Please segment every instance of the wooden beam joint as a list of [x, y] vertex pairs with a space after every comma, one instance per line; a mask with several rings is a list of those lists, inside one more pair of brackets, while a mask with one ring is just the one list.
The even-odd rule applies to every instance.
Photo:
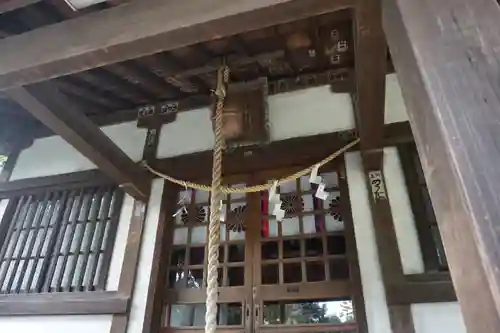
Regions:
[[39, 85], [35, 88], [17, 88], [9, 90], [7, 94], [46, 126], [59, 135], [82, 154], [98, 166], [105, 173], [118, 184], [124, 187], [127, 192], [135, 198], [142, 201], [146, 201], [149, 195], [150, 187], [150, 177], [141, 167], [136, 164], [107, 136], [94, 124], [78, 110], [76, 105], [65, 96], [49, 85]]

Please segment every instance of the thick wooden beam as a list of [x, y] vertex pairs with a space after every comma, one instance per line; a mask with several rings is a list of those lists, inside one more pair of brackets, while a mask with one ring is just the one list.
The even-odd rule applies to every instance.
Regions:
[[356, 91], [354, 95], [353, 102], [355, 111], [358, 133], [361, 139], [361, 148], [366, 151], [382, 148], [385, 104], [385, 83], [387, 60], [387, 56], [386, 51], [387, 47], [381, 21], [381, 11], [380, 0], [361, 0], [357, 2], [355, 12], [355, 73]]
[[445, 248], [454, 285], [468, 332], [497, 332], [500, 325], [500, 162], [500, 82], [497, 77], [500, 70], [500, 27], [498, 23], [500, 8], [496, 0], [477, 0], [473, 2], [466, 0], [445, 1], [423, 0], [383, 0], [383, 23], [395, 68], [398, 75], [413, 131]]
[[73, 106], [64, 95], [48, 86], [40, 86], [35, 93], [25, 88], [17, 88], [9, 90], [7, 94], [45, 125], [59, 135], [95, 164], [112, 179], [125, 188], [128, 193], [138, 200], [146, 200], [149, 194], [150, 180], [139, 166], [134, 163], [131, 159], [94, 124]]
[[397, 305], [408, 305], [422, 303], [451, 302], [455, 302], [457, 298], [451, 281], [434, 281], [414, 282], [406, 281], [403, 283], [388, 285], [387, 296], [387, 301], [390, 307]]
[[[223, 172], [224, 176], [297, 166], [312, 165], [355, 139], [354, 129], [326, 134], [321, 134], [313, 136], [296, 138], [274, 142], [261, 146], [240, 147], [224, 154]], [[202, 152], [156, 160], [152, 165], [158, 170], [178, 178], [190, 180], [201, 180], [205, 181], [210, 178], [212, 160], [213, 155], [211, 150]], [[387, 124], [384, 128], [384, 145], [391, 146], [403, 142], [408, 142], [413, 140], [408, 122]], [[339, 163], [340, 159], [336, 159], [330, 163]], [[359, 149], [358, 144], [353, 150]]]
[[271, 26], [351, 7], [355, 0], [257, 0], [253, 1], [241, 0], [197, 0], [181, 1], [143, 0], [129, 2], [122, 5], [41, 28], [0, 41], [0, 90], [19, 86], [122, 61], [241, 33], [247, 31]]
[[41, 0], [3, 0], [5, 1], [0, 1], [0, 14], [6, 13], [11, 11], [31, 5], [43, 1]]

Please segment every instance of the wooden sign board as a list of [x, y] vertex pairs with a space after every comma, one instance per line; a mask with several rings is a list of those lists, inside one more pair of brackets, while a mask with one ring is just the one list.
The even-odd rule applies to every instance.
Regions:
[[231, 84], [229, 84], [225, 103], [223, 119], [223, 131], [227, 147], [256, 144], [269, 142], [268, 113], [267, 98], [268, 92], [267, 79], [261, 78], [253, 81]]
[[370, 171], [368, 175], [369, 177], [371, 188], [372, 194], [375, 201], [383, 200], [387, 200], [387, 194], [385, 189], [385, 185], [383, 176], [382, 171], [378, 170], [374, 171]]

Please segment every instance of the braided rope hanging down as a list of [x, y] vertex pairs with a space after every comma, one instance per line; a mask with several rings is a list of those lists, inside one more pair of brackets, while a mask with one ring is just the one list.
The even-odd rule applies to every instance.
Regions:
[[217, 77], [217, 85], [215, 93], [217, 99], [215, 109], [215, 141], [213, 155], [212, 184], [211, 189], [210, 212], [208, 250], [207, 298], [206, 299], [205, 333], [215, 333], [217, 325], [218, 280], [218, 263], [220, 235], [220, 203], [222, 199], [221, 183], [222, 173], [222, 153], [224, 146], [224, 140], [222, 131], [223, 123], [223, 111], [226, 94], [226, 88], [229, 78], [229, 67], [223, 66], [218, 70]]

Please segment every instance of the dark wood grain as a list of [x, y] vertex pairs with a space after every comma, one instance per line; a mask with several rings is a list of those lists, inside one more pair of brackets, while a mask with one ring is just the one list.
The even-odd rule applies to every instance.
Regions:
[[8, 0], [6, 1], [0, 1], [0, 14], [2, 14], [34, 4], [35, 4], [44, 0]]
[[451, 274], [466, 326], [470, 332], [497, 332], [500, 322], [500, 234], [498, 226], [500, 219], [500, 182], [500, 156], [499, 147], [500, 133], [498, 110], [500, 104], [499, 57], [500, 33], [498, 23], [500, 9], [496, 0], [478, 0], [473, 3], [465, 0], [445, 1], [383, 0], [383, 22], [393, 61], [398, 75], [413, 131], [448, 259]]
[[351, 200], [349, 196], [349, 192], [348, 183], [346, 178], [345, 161], [339, 169], [339, 187], [341, 194], [341, 216], [345, 226], [345, 233], [346, 247], [349, 265], [349, 272], [350, 278], [353, 284], [353, 291], [352, 299], [354, 306], [356, 321], [358, 325], [358, 333], [368, 333], [368, 326], [367, 322], [365, 301], [362, 286], [361, 274], [359, 264], [359, 259], [352, 215]]
[[426, 271], [435, 271], [439, 270], [439, 264], [437, 248], [435, 243], [425, 209], [426, 209], [418, 181], [417, 167], [421, 167], [416, 165], [412, 155], [415, 148], [413, 143], [403, 144], [398, 146], [398, 152], [402, 168], [404, 172], [405, 180], [412, 209], [415, 221], [415, 226], [417, 231], [422, 257]]
[[[139, 258], [142, 240], [143, 231], [145, 226], [146, 212], [146, 204], [135, 200], [132, 213], [125, 252], [118, 285], [118, 292], [132, 298], [134, 289], [137, 270], [139, 262]], [[110, 331], [110, 333], [122, 333], [126, 332], [129, 318], [129, 314], [121, 314], [113, 316]]]
[[[330, 84], [336, 93], [341, 93], [352, 92], [354, 88], [354, 80], [352, 71], [348, 69], [307, 72], [296, 76], [271, 80], [268, 83], [268, 94], [272, 95], [294, 91], [311, 87], [326, 85]], [[101, 114], [89, 115], [89, 119], [97, 125], [102, 126], [137, 120], [138, 109], [147, 106], [157, 106], [169, 103], [177, 103], [178, 107], [178, 112], [184, 112], [194, 110], [203, 107], [210, 107], [212, 103], [212, 99], [208, 89], [203, 94], [190, 96], [182, 99], [161, 101], [157, 103], [152, 103], [131, 109], [120, 109], [109, 113]], [[39, 136], [52, 135], [46, 131], [41, 131]], [[211, 67], [215, 68], [215, 65]]]
[[159, 222], [157, 226], [153, 259], [152, 268], [148, 290], [142, 333], [146, 333], [159, 332], [161, 327], [162, 310], [164, 306], [165, 299], [164, 298], [168, 267], [166, 260], [170, 255], [170, 250], [172, 243], [174, 225], [172, 216], [175, 211], [179, 189], [177, 185], [169, 182], [165, 182], [162, 197], [162, 204], [160, 212]]
[[[385, 183], [385, 176], [382, 181], [386, 194], [385, 199], [376, 199], [372, 193], [371, 179], [368, 174], [373, 171], [379, 171], [383, 172], [383, 150], [366, 152], [361, 151], [363, 164], [365, 175], [371, 212], [374, 228], [379, 261], [386, 297], [386, 299], [390, 299], [392, 289], [394, 285], [401, 285], [405, 280], [402, 265], [401, 256], [398, 245], [397, 238], [394, 226], [394, 221]], [[413, 332], [408, 330], [414, 327], [408, 324], [409, 308], [393, 308], [391, 302], [388, 302], [389, 308], [389, 316], [391, 327], [393, 332]], [[407, 291], [407, 289], [403, 289], [400, 291]]]
[[411, 312], [411, 308], [410, 305], [401, 305], [397, 306], [389, 306], [389, 315], [392, 321], [392, 333], [415, 333], [415, 328], [413, 322], [413, 316]]
[[[0, 90], [35, 82], [84, 70], [177, 48], [244, 32], [258, 29], [347, 8], [353, 5], [353, 0], [287, 0], [278, 2], [270, 0], [262, 0], [250, 2], [244, 0], [232, 1], [210, 1], [166, 2], [157, 0], [134, 1], [106, 10], [65, 21], [0, 41], [0, 48], [3, 52], [0, 56]], [[43, 41], [50, 41], [50, 48], [38, 42]]]
[[61, 189], [69, 189], [75, 187], [84, 187], [100, 185], [111, 184], [112, 182], [101, 170], [88, 170], [64, 174], [14, 180], [0, 184], [0, 198], [16, 197], [17, 196], [56, 190]]
[[414, 282], [406, 281], [402, 283], [396, 283], [388, 286], [387, 293], [387, 301], [390, 307], [393, 305], [406, 305], [422, 303], [451, 302], [455, 302], [457, 299], [451, 280], [447, 281], [422, 281]]
[[381, 11], [380, 0], [361, 0], [356, 3], [355, 10], [355, 53], [356, 57], [355, 62], [355, 77], [356, 91], [353, 97], [357, 128], [361, 140], [360, 144], [363, 150], [367, 150], [378, 149], [382, 147], [385, 109], [385, 84], [387, 57], [386, 52], [387, 48], [381, 22]]
[[[150, 182], [141, 169], [108, 137], [93, 123], [76, 109], [61, 107], [60, 102], [67, 99], [55, 89], [46, 86], [37, 88], [37, 97], [24, 88], [17, 88], [8, 92], [9, 96], [21, 105], [44, 124], [58, 134], [81, 153], [88, 158], [119, 184], [124, 186], [129, 194], [140, 200], [146, 200], [149, 194]], [[68, 101], [70, 106], [75, 105]]]
[[[316, 163], [343, 146], [355, 139], [355, 132], [350, 130], [298, 138], [274, 142], [261, 146], [242, 147], [225, 153], [224, 157], [223, 174], [228, 175], [249, 173], [261, 170], [266, 170], [296, 166], [310, 165]], [[175, 157], [159, 159], [153, 163], [156, 169], [182, 179], [210, 179], [210, 167], [213, 155], [211, 151], [207, 151]], [[388, 124], [384, 128], [384, 145], [392, 145], [413, 140], [410, 128], [407, 122]], [[340, 163], [339, 160], [333, 160], [331, 164]], [[359, 146], [355, 146], [352, 150], [358, 150]]]

